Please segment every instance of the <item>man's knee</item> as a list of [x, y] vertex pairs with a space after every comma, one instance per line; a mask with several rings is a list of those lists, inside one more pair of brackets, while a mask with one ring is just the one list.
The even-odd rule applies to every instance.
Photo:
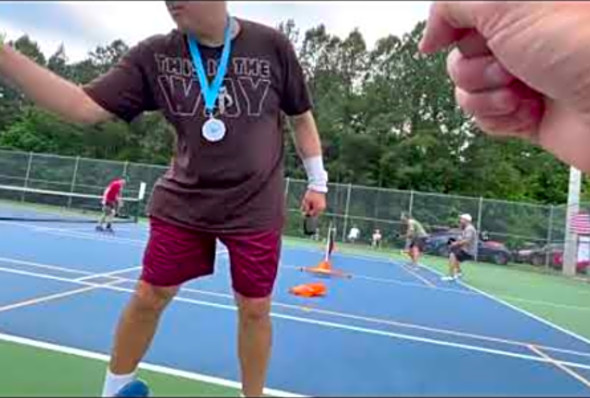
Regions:
[[178, 286], [170, 287], [161, 287], [155, 286], [140, 280], [136, 287], [132, 301], [134, 308], [143, 312], [152, 313], [158, 313], [162, 311], [174, 297], [178, 290]]
[[267, 321], [270, 317], [271, 300], [270, 296], [262, 298], [250, 298], [242, 296], [236, 293], [236, 301], [238, 305], [239, 314], [241, 321], [254, 322]]

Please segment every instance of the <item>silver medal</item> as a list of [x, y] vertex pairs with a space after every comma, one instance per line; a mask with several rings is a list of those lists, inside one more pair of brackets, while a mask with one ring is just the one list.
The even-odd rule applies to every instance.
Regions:
[[223, 139], [225, 135], [226, 131], [226, 127], [224, 123], [220, 120], [215, 118], [210, 118], [203, 124], [202, 129], [202, 134], [205, 139], [210, 142], [217, 142]]

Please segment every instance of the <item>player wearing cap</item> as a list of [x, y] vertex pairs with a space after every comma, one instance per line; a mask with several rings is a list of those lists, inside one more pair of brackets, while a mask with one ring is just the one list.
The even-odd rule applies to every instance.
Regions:
[[450, 252], [449, 257], [449, 275], [444, 277], [443, 280], [456, 280], [462, 276], [461, 263], [472, 260], [475, 258], [477, 250], [477, 232], [472, 223], [472, 217], [468, 214], [464, 214], [460, 216], [460, 227], [462, 231], [459, 239], [449, 243]]

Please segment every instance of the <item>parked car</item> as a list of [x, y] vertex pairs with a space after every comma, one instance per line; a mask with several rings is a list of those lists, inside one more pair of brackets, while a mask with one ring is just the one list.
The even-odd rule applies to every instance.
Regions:
[[[480, 234], [480, 238], [478, 241], [478, 261], [489, 262], [501, 265], [505, 265], [510, 262], [512, 257], [511, 253], [503, 243], [482, 238], [486, 238], [485, 234]], [[458, 228], [435, 233], [426, 238], [425, 253], [448, 257], [449, 253], [448, 243], [450, 239], [459, 239], [461, 232]]]
[[535, 243], [527, 243], [523, 244], [520, 248], [513, 251], [513, 261], [519, 263], [527, 263], [532, 264], [533, 258], [541, 249], [541, 246]]
[[[564, 243], [553, 243], [541, 247], [529, 248], [524, 248], [515, 252], [515, 257], [518, 262], [527, 263], [536, 266], [543, 266], [547, 264], [555, 269], [562, 269], [563, 265], [563, 261]], [[578, 273], [587, 273], [590, 268], [590, 260], [579, 260], [576, 265], [576, 269]]]

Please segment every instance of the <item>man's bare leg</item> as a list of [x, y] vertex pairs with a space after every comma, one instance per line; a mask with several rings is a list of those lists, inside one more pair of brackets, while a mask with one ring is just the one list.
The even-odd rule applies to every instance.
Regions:
[[243, 394], [247, 397], [258, 397], [262, 396], [265, 383], [272, 342], [272, 332], [270, 316], [271, 298], [248, 298], [235, 293], [236, 300], [238, 307], [239, 324], [238, 329], [238, 352], [240, 363]]
[[456, 275], [457, 266], [458, 262], [455, 254], [453, 253], [451, 253], [449, 257], [449, 276], [451, 277], [455, 277]]
[[109, 369], [103, 390], [103, 396], [111, 396], [122, 386], [115, 386], [111, 379], [115, 378], [119, 375], [130, 375], [134, 372], [149, 347], [155, 333], [161, 314], [167, 305], [177, 292], [178, 287], [159, 287], [153, 286], [143, 281], [139, 281], [134, 294], [124, 310], [121, 316], [117, 327], [109, 365]]

